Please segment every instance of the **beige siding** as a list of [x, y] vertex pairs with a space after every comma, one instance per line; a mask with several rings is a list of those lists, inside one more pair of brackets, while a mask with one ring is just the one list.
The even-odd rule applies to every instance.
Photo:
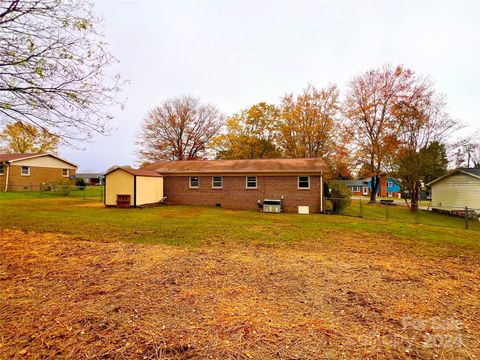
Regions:
[[76, 169], [76, 167], [69, 164], [52, 156], [46, 155], [44, 156], [12, 162], [12, 165], [21, 166], [43, 167], [50, 168], [72, 169]]
[[137, 206], [148, 204], [156, 203], [162, 200], [163, 196], [163, 177], [153, 177], [137, 176], [136, 181], [136, 188], [137, 194], [136, 196]]
[[111, 173], [106, 176], [105, 195], [105, 205], [116, 205], [117, 195], [131, 195], [131, 204], [133, 207], [134, 201], [134, 177], [133, 175], [121, 170], [118, 170]]
[[480, 209], [480, 179], [472, 176], [458, 173], [437, 182], [432, 185], [432, 208], [442, 208], [455, 207], [462, 208], [466, 206], [473, 208]]

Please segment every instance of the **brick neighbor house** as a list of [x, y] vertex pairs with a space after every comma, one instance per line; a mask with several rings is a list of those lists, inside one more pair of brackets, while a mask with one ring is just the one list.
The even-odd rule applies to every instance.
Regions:
[[76, 165], [57, 156], [52, 154], [0, 154], [0, 191], [39, 191], [44, 185], [63, 182], [67, 182], [74, 177], [77, 167]]
[[[307, 206], [309, 212], [323, 212], [323, 176], [327, 170], [324, 160], [317, 158], [309, 159], [266, 159], [244, 160], [203, 160], [181, 161], [162, 161], [147, 166], [141, 169], [154, 172], [163, 177], [163, 192], [162, 197], [167, 204], [199, 205], [239, 209], [260, 210], [265, 203], [276, 202], [281, 204], [282, 211], [291, 212], [297, 212], [301, 206], [304, 212]], [[107, 174], [105, 184], [105, 193], [107, 197], [123, 195], [117, 183], [112, 183], [113, 179]], [[115, 189], [116, 194], [110, 194], [110, 189]], [[134, 186], [135, 192], [142, 191]]]

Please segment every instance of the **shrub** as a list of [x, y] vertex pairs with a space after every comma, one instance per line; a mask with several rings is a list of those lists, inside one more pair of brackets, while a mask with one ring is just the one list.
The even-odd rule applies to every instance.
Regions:
[[82, 178], [80, 178], [75, 181], [75, 185], [76, 185], [78, 189], [82, 190], [85, 189], [86, 185], [86, 183], [84, 179]]
[[332, 183], [330, 186], [330, 200], [332, 203], [332, 212], [336, 214], [340, 213], [351, 204], [351, 199], [352, 193], [349, 188], [343, 185], [336, 183]]

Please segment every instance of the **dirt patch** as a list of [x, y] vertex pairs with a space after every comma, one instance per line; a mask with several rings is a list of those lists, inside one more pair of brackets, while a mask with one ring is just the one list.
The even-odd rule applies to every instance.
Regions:
[[2, 290], [0, 305], [0, 357], [132, 358], [219, 359], [326, 359], [377, 358], [390, 359], [419, 358], [472, 359], [479, 355], [480, 313], [480, 266], [477, 258], [440, 258], [418, 257], [380, 235], [376, 236], [335, 232], [329, 233], [330, 243], [301, 242], [277, 247], [267, 247], [220, 242], [197, 248], [182, 248], [157, 245], [87, 242], [62, 235], [2, 231], [0, 243], [0, 286]]

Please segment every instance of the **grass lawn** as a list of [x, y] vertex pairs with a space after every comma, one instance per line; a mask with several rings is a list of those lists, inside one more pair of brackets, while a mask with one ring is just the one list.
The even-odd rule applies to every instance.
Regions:
[[[167, 206], [144, 209], [124, 209], [104, 208], [97, 196], [44, 196], [14, 193], [0, 195], [0, 288], [0, 358], [24, 356], [38, 358], [57, 356], [70, 357], [237, 359], [331, 359], [372, 358], [393, 359], [416, 358], [473, 359], [480, 356], [480, 231], [462, 229], [461, 219], [425, 212], [423, 224], [329, 215], [264, 214], [215, 208]], [[389, 219], [409, 217], [403, 208], [391, 206]], [[378, 218], [385, 207], [373, 206], [362, 210]]]

